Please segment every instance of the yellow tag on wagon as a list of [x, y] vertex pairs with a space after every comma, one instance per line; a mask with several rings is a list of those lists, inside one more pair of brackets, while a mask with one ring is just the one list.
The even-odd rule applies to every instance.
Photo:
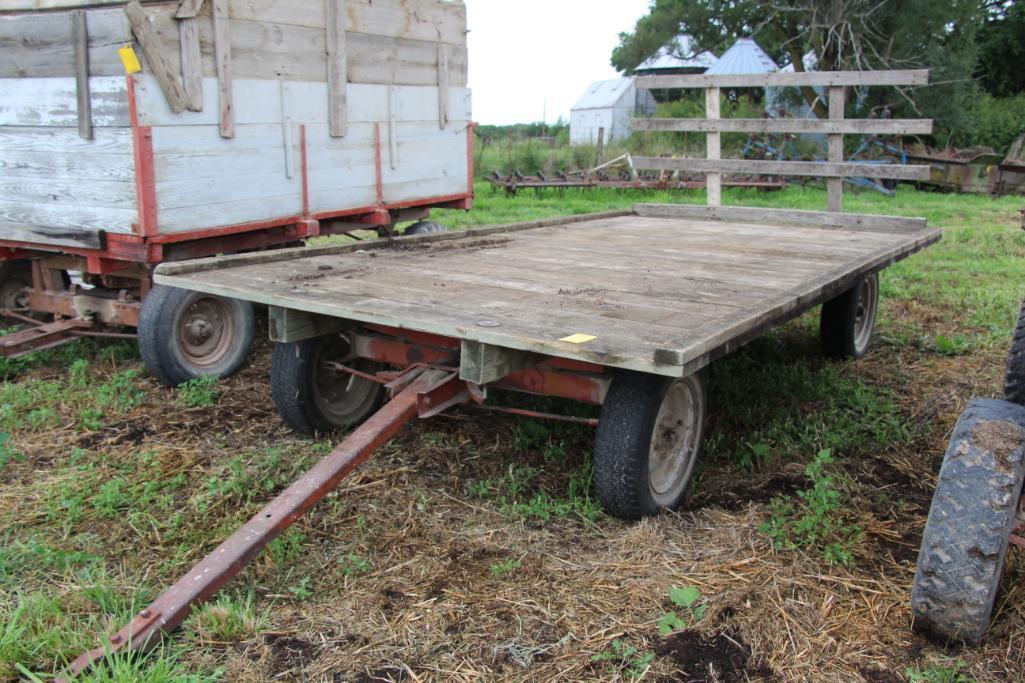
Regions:
[[582, 334], [578, 333], [561, 339], [559, 341], [575, 344], [583, 344], [595, 340], [597, 336]]
[[140, 62], [136, 53], [131, 45], [126, 45], [119, 49], [118, 52], [126, 73], [130, 75], [141, 71], [142, 69]]

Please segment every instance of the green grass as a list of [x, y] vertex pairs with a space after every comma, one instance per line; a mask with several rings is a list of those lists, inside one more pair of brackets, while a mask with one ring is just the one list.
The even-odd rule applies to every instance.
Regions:
[[[333, 446], [285, 439], [274, 429], [243, 447], [206, 422], [188, 449], [174, 442], [184, 433], [143, 435], [136, 445], [110, 441], [132, 427], [140, 415], [179, 411], [178, 421], [200, 420], [212, 412], [189, 408], [231, 403], [211, 381], [174, 392], [158, 389], [145, 377], [132, 345], [89, 340], [15, 361], [0, 360], [0, 487], [0, 522], [0, 680], [32, 672], [49, 676], [148, 601]], [[945, 230], [945, 241], [884, 272], [882, 318], [873, 358], [893, 358], [880, 374], [865, 373], [863, 364], [829, 363], [818, 357], [815, 315], [803, 317], [711, 366], [705, 373], [710, 409], [709, 435], [694, 492], [697, 497], [728, 481], [742, 483], [796, 463], [797, 474], [827, 448], [837, 461], [802, 485], [809, 498], [790, 496], [791, 513], [778, 515], [791, 536], [807, 512], [823, 512], [813, 523], [846, 524], [828, 490], [850, 493], [845, 467], [885, 452], [918, 446], [924, 426], [900, 408], [900, 398], [917, 371], [954, 363], [983, 365], [996, 378], [1025, 287], [1025, 234], [1018, 228], [1020, 199], [942, 195], [901, 187], [896, 198], [854, 191], [845, 199], [848, 211], [925, 217]], [[323, 543], [312, 528], [298, 527], [280, 537], [238, 581], [243, 594], [230, 593], [198, 612], [172, 644], [148, 657], [120, 657], [91, 680], [208, 680], [217, 675], [216, 657], [191, 657], [183, 647], [223, 653], [224, 643], [252, 638], [273, 621], [274, 599], [294, 606], [342, 582], [360, 584], [384, 568], [375, 545], [380, 518], [341, 497], [327, 499], [322, 507], [351, 534], [344, 542]], [[503, 524], [562, 525], [555, 533], [585, 535], [590, 525], [617, 527], [600, 513], [591, 485], [590, 454], [594, 432], [580, 426], [510, 419], [495, 429], [504, 441], [499, 453], [476, 459], [472, 474], [461, 480], [467, 499]], [[510, 198], [478, 182], [474, 212], [437, 211], [435, 218], [455, 229], [629, 207], [636, 202], [703, 202], [704, 193], [554, 192]], [[726, 190], [727, 204], [824, 209], [825, 190], [811, 186], [772, 193]], [[629, 633], [594, 659], [595, 674], [639, 675], [652, 662]], [[430, 427], [418, 447], [441, 452], [473, 450], [456, 428]], [[433, 515], [439, 502], [427, 480], [418, 483], [414, 502], [371, 497], [380, 510], [417, 505], [417, 516]], [[594, 408], [502, 394], [500, 400], [514, 406], [594, 418]], [[483, 569], [509, 586], [525, 575], [514, 550]], [[920, 680], [960, 680], [957, 667], [923, 667]], [[673, 603], [680, 624], [695, 620], [689, 595], [677, 595], [684, 604]], [[847, 537], [841, 550], [857, 553], [857, 539]], [[834, 481], [813, 495], [826, 476]]]

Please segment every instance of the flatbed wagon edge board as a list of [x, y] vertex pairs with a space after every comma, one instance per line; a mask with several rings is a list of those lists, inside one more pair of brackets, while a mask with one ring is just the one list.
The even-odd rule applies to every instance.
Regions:
[[156, 283], [251, 301], [319, 317], [395, 327], [525, 352], [674, 377], [684, 377], [766, 331], [849, 289], [854, 282], [940, 240], [943, 232], [918, 219], [775, 210], [640, 204], [631, 210], [499, 226], [463, 232], [165, 264], [156, 270]]

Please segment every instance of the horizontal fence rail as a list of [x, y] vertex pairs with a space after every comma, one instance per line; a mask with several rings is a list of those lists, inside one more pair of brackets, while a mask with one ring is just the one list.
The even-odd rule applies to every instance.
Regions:
[[645, 132], [689, 132], [756, 133], [844, 134], [925, 135], [931, 134], [933, 130], [933, 121], [925, 119], [859, 119], [837, 120], [802, 119], [720, 119], [716, 120], [685, 118], [638, 118], [632, 120], [633, 130]]
[[907, 180], [928, 180], [931, 167], [923, 165], [903, 165], [862, 162], [773, 161], [738, 159], [716, 159], [641, 157], [632, 157], [634, 167], [638, 170], [662, 170], [704, 173], [770, 175], [836, 178], [859, 177]]
[[780, 72], [761, 74], [741, 74], [641, 76], [636, 79], [636, 87], [645, 89], [730, 88], [795, 87], [805, 86], [818, 87], [871, 86], [911, 86], [928, 85], [929, 70], [904, 70], [900, 71], [854, 71]]
[[[844, 161], [844, 135], [927, 135], [933, 132], [933, 121], [914, 119], [845, 119], [846, 87], [928, 85], [929, 70], [905, 70], [901, 71], [852, 71], [739, 74], [643, 76], [635, 79], [638, 89], [705, 89], [706, 118], [637, 118], [632, 121], [633, 129], [642, 132], [690, 132], [706, 134], [706, 158], [632, 157], [634, 170], [702, 173], [706, 176], [708, 206], [721, 206], [722, 175], [727, 174], [819, 177], [825, 179], [829, 212], [839, 214], [842, 210], [844, 177], [917, 181], [929, 180], [929, 166]], [[724, 88], [796, 87], [817, 87], [828, 103], [828, 118], [722, 119], [720, 100]], [[721, 159], [721, 137], [723, 133], [772, 134], [818, 134], [827, 136], [827, 161], [802, 161]]]

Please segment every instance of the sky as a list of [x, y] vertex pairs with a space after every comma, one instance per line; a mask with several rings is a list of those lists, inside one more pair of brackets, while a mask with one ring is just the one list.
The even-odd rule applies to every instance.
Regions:
[[541, 121], [554, 122], [560, 115], [568, 120], [570, 108], [593, 81], [615, 78], [619, 76], [609, 62], [620, 32], [632, 30], [637, 20], [647, 12], [649, 0], [523, 0], [514, 3], [500, 0], [465, 0], [468, 15], [469, 85], [473, 92], [474, 121], [484, 124], [503, 124]]

